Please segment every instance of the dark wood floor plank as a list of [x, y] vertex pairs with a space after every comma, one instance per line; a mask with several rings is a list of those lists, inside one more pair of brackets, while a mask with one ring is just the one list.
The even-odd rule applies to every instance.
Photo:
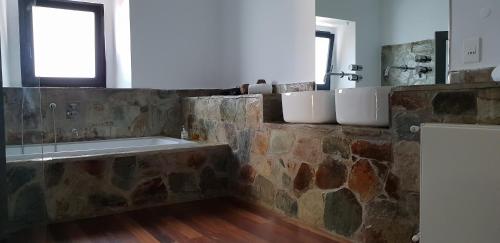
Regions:
[[183, 242], [188, 240], [184, 238], [176, 232], [173, 232], [168, 228], [163, 227], [161, 221], [162, 215], [156, 212], [158, 210], [162, 210], [159, 208], [157, 209], [148, 209], [130, 213], [129, 216], [141, 225], [145, 229], [153, 235], [157, 239], [161, 242]]
[[234, 243], [262, 243], [266, 242], [275, 243], [282, 243], [305, 242], [310, 243], [321, 242], [340, 243], [349, 242], [344, 240], [336, 240], [327, 233], [309, 228], [267, 209], [230, 198], [222, 198], [147, 209], [118, 215], [82, 220], [70, 223], [54, 224], [45, 229], [41, 227], [18, 233], [9, 238], [7, 242], [48, 242], [106, 243], [110, 242], [129, 243], [141, 242], [148, 243], [164, 242], [211, 243], [227, 242]]
[[156, 243], [160, 243], [160, 241], [153, 236], [146, 230], [135, 221], [133, 220], [129, 217], [125, 215], [114, 215], [116, 216], [112, 216], [116, 221], [117, 223], [123, 227], [123, 229], [128, 231], [132, 233], [139, 242]]

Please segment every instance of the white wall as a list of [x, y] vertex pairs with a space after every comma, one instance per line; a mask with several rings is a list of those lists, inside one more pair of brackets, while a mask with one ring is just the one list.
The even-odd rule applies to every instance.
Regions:
[[356, 22], [356, 63], [351, 64], [359, 64], [364, 66], [364, 71], [360, 73], [364, 76], [363, 80], [357, 83], [356, 87], [377, 86], [381, 85], [381, 41], [380, 33], [381, 29], [380, 20], [380, 5], [379, 1], [369, 0], [316, 0], [316, 16], [346, 20], [348, 20]]
[[[77, 0], [79, 1], [104, 4], [105, 29], [107, 77], [107, 87], [112, 88], [127, 88], [131, 87], [130, 61], [130, 53], [129, 12], [128, 0]], [[20, 56], [19, 33], [19, 21], [18, 0], [0, 0], [0, 32], [2, 40], [2, 62], [4, 86], [9, 87], [22, 87]]]
[[19, 27], [18, 5], [18, 1], [6, 0], [0, 0], [0, 26], [1, 48], [1, 53], [2, 57], [1, 62], [3, 75], [3, 85], [7, 87], [14, 86], [21, 86], [21, 68], [20, 64]]
[[429, 39], [434, 39], [436, 31], [449, 31], [449, 15], [450, 11], [449, 0], [380, 0], [381, 6], [381, 23], [382, 31], [381, 39], [382, 45], [389, 45], [400, 44]]
[[[496, 0], [452, 0], [451, 41], [451, 70], [471, 69], [491, 67], [500, 65], [500, 32], [499, 28], [500, 18], [500, 1]], [[464, 64], [463, 59], [463, 43], [465, 39], [477, 37], [482, 38], [482, 55], [481, 62], [477, 64]], [[491, 9], [491, 14], [487, 17], [481, 17], [481, 9]]]
[[234, 80], [240, 83], [253, 83], [259, 79], [265, 79], [274, 83], [286, 83], [314, 81], [314, 58], [315, 12], [315, 0], [223, 0], [225, 45], [223, 60], [225, 71], [224, 78], [230, 81]]
[[227, 88], [228, 83], [221, 79], [223, 69], [221, 63], [222, 47], [221, 40], [221, 33], [220, 0], [130, 0], [132, 63], [133, 88], [140, 88], [184, 89], [203, 88]]

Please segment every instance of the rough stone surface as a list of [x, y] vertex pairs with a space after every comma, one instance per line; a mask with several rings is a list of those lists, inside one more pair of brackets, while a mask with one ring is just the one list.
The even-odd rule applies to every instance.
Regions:
[[441, 115], [477, 115], [477, 105], [476, 94], [472, 92], [439, 92], [434, 98], [432, 102], [434, 114]]
[[[23, 136], [25, 144], [41, 144], [42, 132], [44, 141], [54, 141], [54, 134], [51, 122], [39, 123], [42, 118], [40, 114], [49, 114], [49, 103], [55, 103], [63, 107], [71, 102], [77, 104], [79, 113], [74, 119], [67, 120], [65, 112], [57, 113], [55, 118], [58, 126], [57, 142], [71, 142], [79, 140], [87, 141], [91, 140], [147, 136], [163, 136], [178, 137], [181, 129], [182, 107], [179, 93], [174, 91], [142, 89], [92, 89], [70, 88], [5, 88], [4, 93], [5, 100], [6, 134], [7, 144], [12, 145], [20, 144]], [[19, 121], [19, 113], [21, 109], [22, 101], [24, 101], [24, 137]], [[72, 131], [76, 127], [79, 131], [79, 137], [75, 138]], [[47, 98], [39, 102], [40, 95]]]
[[254, 140], [252, 152], [253, 152], [259, 155], [266, 155], [268, 151], [269, 147], [269, 144], [268, 137], [266, 134], [262, 133], [256, 133]]
[[352, 153], [361, 157], [366, 158], [373, 159], [381, 161], [392, 161], [392, 149], [391, 144], [387, 143], [371, 142], [370, 141], [358, 140], [352, 144], [351, 149], [352, 149]]
[[105, 166], [106, 162], [102, 160], [86, 160], [82, 161], [76, 162], [78, 167], [84, 172], [88, 174], [97, 178], [101, 178], [104, 176], [105, 170]]
[[20, 188], [28, 183], [34, 179], [37, 173], [36, 169], [32, 167], [18, 166], [20, 167], [11, 167], [7, 169], [7, 183], [8, 193], [11, 194], [15, 192]]
[[323, 227], [324, 223], [324, 216], [325, 204], [323, 194], [320, 190], [310, 190], [301, 196], [298, 201], [298, 218], [309, 224], [314, 226]]
[[399, 190], [400, 179], [395, 175], [393, 174], [389, 174], [385, 185], [385, 190], [388, 196], [392, 198], [397, 200], [400, 199]]
[[382, 186], [379, 178], [368, 160], [360, 160], [354, 164], [350, 175], [348, 184], [350, 189], [359, 194], [361, 201], [366, 202], [371, 200], [377, 196], [380, 192]]
[[253, 196], [261, 200], [265, 203], [269, 205], [273, 205], [274, 204], [276, 189], [275, 191], [275, 187], [272, 182], [260, 175], [256, 177], [253, 188]]
[[63, 176], [65, 170], [65, 166], [64, 163], [49, 163], [46, 165], [45, 172], [45, 182], [47, 187], [50, 188], [59, 184]]
[[126, 198], [120, 195], [110, 193], [102, 192], [97, 192], [89, 196], [89, 202], [92, 206], [98, 210], [102, 210], [106, 208], [112, 208], [112, 209], [125, 207], [129, 205]]
[[142, 183], [133, 191], [131, 198], [134, 205], [142, 206], [147, 205], [152, 205], [156, 204], [165, 203], [168, 197], [168, 191], [166, 187], [161, 178], [155, 178]]
[[194, 174], [188, 173], [170, 173], [168, 177], [168, 184], [172, 192], [177, 193], [194, 192], [198, 190], [198, 188], [196, 184], [196, 178]]
[[363, 229], [362, 233], [364, 242], [407, 242], [410, 235], [410, 237], [418, 232], [418, 219], [412, 218], [406, 209], [397, 203], [386, 200], [377, 200], [367, 205], [366, 210], [367, 208], [365, 223], [369, 227]]
[[346, 159], [350, 158], [350, 148], [348, 144], [348, 142], [343, 139], [335, 137], [331, 137], [329, 136], [325, 138], [324, 137], [322, 145], [323, 151], [323, 152], [327, 154], [339, 154], [342, 158]]
[[306, 161], [310, 163], [315, 164], [319, 162], [320, 160], [321, 150], [320, 140], [316, 139], [314, 139], [307, 137], [309, 138], [301, 138], [297, 140], [293, 153], [294, 158], [295, 158], [301, 161]]
[[419, 93], [415, 93], [411, 92], [413, 93], [399, 93], [391, 95], [391, 106], [393, 106], [393, 108], [402, 108], [406, 111], [413, 111], [425, 109], [429, 107], [430, 107], [430, 101], [426, 94]]
[[289, 195], [288, 195], [286, 191], [282, 190], [279, 190], [276, 195], [276, 200], [275, 198], [276, 203], [275, 207], [282, 211], [289, 216], [295, 217], [297, 216], [298, 206], [297, 201]]
[[34, 184], [24, 188], [20, 191], [10, 217], [14, 221], [18, 221], [30, 223], [36, 223], [45, 222], [47, 219], [47, 212], [43, 190], [39, 185]]
[[406, 191], [418, 192], [420, 189], [420, 147], [419, 143], [415, 142], [402, 141], [395, 144], [394, 156], [393, 173], [399, 175], [400, 181], [399, 189]]
[[347, 178], [347, 167], [343, 163], [332, 158], [328, 158], [321, 164], [320, 164], [316, 172], [316, 185], [321, 189], [333, 189], [341, 187], [346, 182]]
[[478, 122], [482, 124], [494, 124], [492, 125], [500, 124], [500, 88], [490, 89], [479, 91], [478, 100]]
[[200, 175], [200, 179], [199, 186], [200, 187], [202, 192], [204, 193], [208, 193], [214, 191], [219, 191], [225, 189], [225, 181], [222, 179], [217, 177], [216, 173], [213, 169], [209, 167], [205, 167], [202, 171]]
[[255, 179], [256, 173], [255, 169], [251, 166], [249, 165], [245, 165], [241, 168], [240, 173], [240, 178], [244, 183], [249, 184], [253, 183]]
[[324, 223], [325, 227], [329, 230], [344, 236], [350, 237], [359, 229], [362, 223], [362, 214], [363, 216], [362, 208], [360, 204], [353, 193], [347, 189], [342, 189], [338, 191], [326, 194], [325, 200]]
[[119, 188], [124, 189], [122, 190], [127, 190], [131, 189], [134, 184], [134, 179], [137, 167], [136, 158], [134, 157], [122, 157], [120, 158], [116, 158], [113, 164], [113, 172], [112, 183]]
[[294, 180], [294, 189], [298, 192], [303, 192], [310, 188], [311, 185], [314, 178], [314, 171], [310, 165], [305, 163], [302, 163]]
[[273, 130], [272, 132], [271, 130], [270, 147], [270, 153], [275, 154], [287, 153], [291, 150], [294, 143], [295, 137], [290, 133], [286, 131], [280, 130]]

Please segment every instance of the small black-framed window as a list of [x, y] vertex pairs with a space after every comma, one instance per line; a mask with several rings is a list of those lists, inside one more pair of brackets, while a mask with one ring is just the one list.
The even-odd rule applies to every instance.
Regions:
[[[324, 74], [331, 71], [332, 66], [332, 62], [334, 47], [335, 35], [329, 32], [323, 31], [316, 31], [316, 79], [320, 79], [316, 81], [318, 90], [330, 90], [331, 86], [330, 87], [331, 76], [327, 76], [324, 80]], [[324, 84], [320, 83], [324, 81]]]
[[448, 73], [448, 59], [449, 37], [449, 31], [437, 31], [435, 33], [436, 49], [435, 47], [436, 63], [436, 84], [446, 84]]
[[106, 87], [106, 70], [104, 24], [104, 5], [74, 1], [54, 0], [19, 0], [20, 45], [21, 49], [21, 70], [24, 87]]

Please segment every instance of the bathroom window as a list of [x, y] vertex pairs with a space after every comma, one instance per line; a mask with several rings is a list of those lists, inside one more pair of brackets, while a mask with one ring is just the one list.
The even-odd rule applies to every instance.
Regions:
[[38, 86], [51, 87], [106, 87], [106, 76], [104, 38], [104, 10], [103, 5], [79, 2], [51, 0], [20, 0], [19, 8], [20, 10], [21, 54], [23, 86], [34, 87]]
[[330, 90], [330, 77], [327, 78], [325, 83], [325, 74], [330, 71], [332, 64], [332, 60], [334, 43], [335, 35], [329, 32], [317, 31], [316, 34], [315, 44], [316, 44], [315, 54], [316, 62], [316, 72], [315, 76], [318, 89], [323, 90]]

